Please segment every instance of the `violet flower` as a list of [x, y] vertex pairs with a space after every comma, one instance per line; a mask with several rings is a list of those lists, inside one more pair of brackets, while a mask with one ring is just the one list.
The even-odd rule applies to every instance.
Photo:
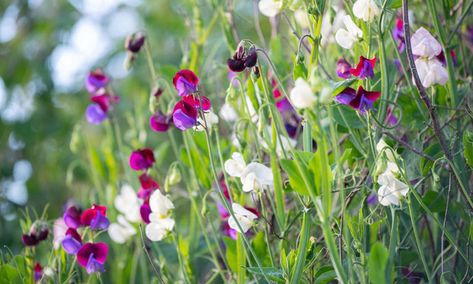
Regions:
[[94, 70], [96, 71], [91, 71], [88, 75], [85, 84], [86, 88], [90, 94], [94, 95], [100, 90], [106, 87], [109, 81], [109, 77], [105, 74], [104, 74], [102, 70], [98, 69]]
[[104, 272], [104, 264], [107, 258], [108, 252], [108, 247], [106, 243], [87, 243], [81, 247], [81, 248], [77, 253], [77, 260], [80, 265], [86, 268], [87, 273], [89, 274], [97, 272]]
[[143, 175], [140, 175], [139, 179], [141, 186], [141, 187], [137, 194], [139, 198], [144, 200], [148, 200], [150, 196], [154, 191], [154, 190], [159, 189], [159, 185], [152, 177], [145, 173], [141, 174]]
[[132, 152], [130, 156], [129, 163], [131, 168], [136, 171], [148, 169], [152, 167], [155, 161], [155, 159], [154, 154], [152, 150], [148, 148], [143, 148], [145, 149], [139, 149], [135, 151]]
[[351, 64], [347, 62], [344, 58], [342, 58], [338, 60], [336, 66], [336, 72], [339, 77], [345, 79], [347, 79], [352, 76], [351, 75], [350, 71], [352, 68]]
[[40, 280], [41, 280], [42, 276], [42, 269], [43, 269], [40, 263], [36, 263], [34, 267], [34, 281], [37, 282]]
[[183, 96], [192, 94], [197, 92], [198, 88], [199, 79], [192, 70], [184, 69], [176, 73], [173, 79], [173, 83], [177, 91], [179, 96]]
[[90, 124], [98, 125], [102, 123], [108, 117], [106, 112], [103, 111], [101, 107], [97, 104], [92, 104], [87, 107], [85, 115], [87, 120]]
[[106, 217], [106, 207], [104, 206], [94, 204], [92, 207], [86, 210], [82, 213], [80, 218], [81, 224], [85, 226], [89, 226], [93, 230], [103, 230], [107, 229], [110, 224], [109, 220]]
[[150, 219], [149, 216], [151, 213], [151, 208], [149, 204], [149, 201], [147, 200], [141, 205], [140, 210], [140, 214], [142, 219], [144, 223], [148, 224], [150, 223]]
[[181, 130], [186, 130], [193, 127], [197, 125], [198, 120], [199, 110], [206, 111], [210, 110], [211, 106], [210, 100], [204, 96], [199, 96], [187, 95], [182, 98], [175, 106], [173, 112], [173, 122], [176, 127]]
[[360, 60], [356, 68], [352, 68], [350, 69], [350, 73], [354, 76], [361, 78], [359, 79], [364, 79], [368, 77], [372, 79], [373, 77], [374, 79], [374, 72], [373, 70], [375, 66], [376, 61], [376, 57], [372, 58], [373, 59], [368, 59], [362, 56], [360, 56]]
[[77, 254], [77, 253], [82, 246], [82, 239], [78, 232], [74, 229], [69, 228], [66, 232], [66, 234], [64, 238], [61, 243], [63, 248], [66, 252], [67, 253], [73, 255]]
[[348, 106], [358, 111], [363, 114], [368, 110], [373, 108], [373, 104], [380, 96], [382, 92], [373, 92], [364, 90], [362, 86], [360, 86], [357, 91], [349, 87], [345, 89], [335, 97], [335, 100], [340, 103]]
[[82, 225], [80, 221], [80, 215], [82, 214], [81, 210], [74, 206], [72, 206], [68, 208], [63, 215], [63, 218], [65, 223], [69, 228], [76, 229], [80, 227]]

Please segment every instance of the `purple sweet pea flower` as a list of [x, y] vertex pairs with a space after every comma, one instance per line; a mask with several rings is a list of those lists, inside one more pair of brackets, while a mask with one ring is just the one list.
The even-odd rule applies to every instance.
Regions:
[[160, 112], [156, 113], [150, 117], [149, 123], [152, 130], [156, 132], [165, 132], [169, 129], [170, 123], [170, 116], [165, 115]]
[[373, 104], [380, 96], [382, 92], [372, 92], [364, 90], [362, 86], [360, 86], [357, 91], [349, 87], [345, 89], [335, 97], [335, 100], [340, 103], [348, 106], [358, 111], [363, 114], [368, 110], [373, 108]]
[[144, 223], [149, 224], [150, 222], [149, 216], [151, 213], [151, 209], [149, 203], [149, 201], [147, 201], [141, 205], [140, 210], [140, 214], [142, 219]]
[[368, 205], [370, 206], [374, 206], [374, 205], [378, 204], [378, 198], [376, 194], [373, 193], [369, 195], [366, 200]]
[[64, 221], [68, 228], [76, 229], [78, 228], [82, 225], [80, 220], [81, 212], [77, 207], [73, 206], [70, 206], [65, 212], [63, 216]]
[[42, 267], [40, 263], [36, 263], [34, 269], [34, 281], [37, 282], [40, 280], [41, 280], [42, 276]]
[[387, 110], [385, 122], [390, 126], [393, 126], [397, 124], [398, 123], [398, 119], [393, 113], [391, 108], [388, 108]]
[[368, 59], [362, 56], [360, 56], [360, 60], [356, 68], [352, 68], [350, 69], [350, 73], [354, 76], [361, 78], [359, 79], [364, 79], [368, 77], [372, 79], [373, 77], [374, 79], [374, 69], [376, 61], [376, 57], [372, 58], [373, 59]]
[[103, 71], [99, 69], [96, 70], [91, 72], [90, 72], [87, 77], [85, 84], [86, 88], [87, 89], [89, 93], [94, 95], [101, 89], [106, 87], [109, 81], [109, 77], [103, 73]]
[[338, 60], [336, 66], [336, 72], [339, 77], [345, 79], [347, 79], [352, 76], [351, 75], [350, 71], [352, 68], [351, 64], [347, 62], [344, 58], [342, 58]]
[[95, 104], [91, 104], [87, 107], [85, 115], [87, 120], [90, 124], [98, 125], [102, 123], [108, 117], [107, 113], [103, 111], [101, 107], [97, 104], [93, 103]]
[[66, 253], [73, 255], [77, 254], [77, 253], [82, 246], [82, 240], [80, 236], [76, 230], [71, 228], [66, 231], [66, 235], [62, 241], [62, 246]]
[[87, 273], [89, 274], [97, 272], [104, 272], [104, 264], [107, 258], [108, 252], [108, 247], [106, 243], [87, 243], [81, 247], [81, 248], [77, 253], [77, 261], [81, 266], [86, 268]]
[[173, 83], [177, 91], [179, 96], [189, 95], [197, 92], [198, 88], [199, 79], [195, 74], [194, 72], [190, 70], [185, 69], [178, 72], [177, 72], [173, 79]]
[[98, 211], [94, 218], [91, 221], [90, 226], [91, 230], [105, 230], [109, 227], [110, 223], [110, 221], [103, 215]]

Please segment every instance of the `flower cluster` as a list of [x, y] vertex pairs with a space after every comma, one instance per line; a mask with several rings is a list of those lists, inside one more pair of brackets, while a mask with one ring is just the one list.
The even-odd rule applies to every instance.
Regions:
[[108, 247], [106, 243], [100, 242], [95, 243], [93, 242], [84, 243], [83, 238], [78, 231], [79, 228], [87, 228], [93, 231], [105, 230], [109, 227], [110, 223], [106, 216], [106, 207], [104, 206], [94, 204], [91, 208], [82, 211], [75, 206], [70, 207], [64, 212], [63, 219], [68, 228], [62, 241], [62, 247], [68, 254], [75, 255], [80, 266], [84, 267], [89, 274], [97, 272], [104, 272], [104, 264], [107, 258], [108, 252]]
[[109, 77], [105, 74], [99, 68], [97, 70], [90, 72], [86, 80], [86, 88], [91, 95], [90, 99], [92, 103], [87, 107], [85, 115], [88, 122], [97, 125], [103, 122], [108, 117], [108, 113], [113, 109], [113, 105], [118, 104], [120, 97], [109, 93], [107, 90], [107, 86], [109, 82]]

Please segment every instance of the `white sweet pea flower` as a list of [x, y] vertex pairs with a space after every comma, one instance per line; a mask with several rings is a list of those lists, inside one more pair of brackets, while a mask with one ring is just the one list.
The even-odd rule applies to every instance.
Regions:
[[151, 212], [154, 213], [164, 216], [168, 215], [169, 210], [174, 209], [174, 206], [171, 200], [166, 196], [162, 194], [160, 190], [155, 190], [151, 195], [149, 201], [150, 209], [151, 207]]
[[387, 169], [384, 173], [379, 176], [377, 181], [381, 186], [378, 191], [378, 201], [384, 206], [388, 206], [392, 204], [398, 205], [401, 198], [406, 196], [408, 192], [408, 186], [404, 183], [397, 179], [391, 171], [391, 170]]
[[175, 222], [172, 218], [168, 217], [163, 218], [160, 214], [156, 213], [151, 213], [149, 217], [150, 219], [150, 223], [146, 225], [145, 232], [146, 236], [152, 241], [160, 241], [174, 228]]
[[260, 163], [253, 162], [247, 165], [245, 169], [241, 176], [241, 181], [243, 185], [243, 192], [249, 192], [253, 190], [257, 190], [266, 186], [272, 187], [274, 178], [273, 179], [273, 174], [271, 169]]
[[374, 0], [358, 0], [354, 3], [353, 8], [353, 13], [357, 18], [361, 19], [366, 22], [372, 22], [372, 21], [376, 15], [377, 17], [380, 13], [379, 9]]
[[238, 118], [238, 114], [234, 107], [231, 105], [227, 103], [224, 103], [220, 109], [219, 114], [219, 115], [223, 120], [229, 122], [233, 122], [237, 120]]
[[322, 37], [321, 42], [321, 46], [325, 46], [329, 43], [333, 43], [335, 40], [335, 34], [339, 29], [344, 27], [343, 19], [346, 15], [346, 13], [343, 9], [339, 9], [336, 5], [333, 8], [335, 12], [335, 16], [332, 21], [331, 15], [331, 11], [327, 11], [324, 15], [322, 20], [321, 31], [321, 35]]
[[298, 78], [296, 79], [294, 88], [292, 89], [290, 93], [290, 97], [291, 101], [296, 108], [302, 109], [310, 107], [316, 100], [316, 97], [313, 92], [309, 84], [302, 78]]
[[141, 220], [140, 209], [142, 202], [138, 197], [136, 193], [130, 185], [126, 184], [121, 187], [120, 193], [115, 197], [114, 204], [117, 210], [121, 213], [131, 222], [138, 222]]
[[[229, 227], [241, 233], [245, 233], [251, 228], [254, 223], [254, 220], [257, 219], [257, 215], [256, 215], [252, 212], [246, 209], [242, 206], [236, 203], [232, 203], [232, 208], [234, 212], [235, 218], [231, 216], [229, 217], [228, 222]], [[237, 223], [237, 220], [241, 227], [241, 231]]]
[[345, 15], [343, 18], [343, 22], [345, 26], [346, 29], [341, 28], [336, 32], [335, 39], [338, 44], [342, 47], [346, 49], [350, 49], [353, 47], [354, 43], [358, 41], [363, 37], [363, 33], [361, 29], [355, 24], [349, 15]]
[[232, 158], [228, 160], [224, 163], [224, 167], [227, 174], [233, 177], [242, 177], [240, 176], [244, 173], [246, 166], [246, 164], [241, 153], [237, 152], [232, 153]]
[[126, 219], [123, 215], [118, 215], [116, 223], [111, 223], [108, 229], [108, 233], [111, 239], [115, 242], [121, 244], [125, 243], [129, 238], [136, 234], [136, 230]]
[[204, 131], [205, 129], [205, 124], [209, 130], [212, 126], [218, 124], [218, 122], [219, 120], [217, 115], [211, 111], [204, 113], [205, 121], [199, 116], [197, 120], [199, 122], [198, 123], [194, 128], [195, 131]]
[[67, 230], [68, 230], [68, 226], [65, 223], [63, 218], [59, 218], [55, 220], [53, 226], [53, 236], [54, 234], [53, 245], [54, 249], [59, 249], [64, 238]]
[[277, 15], [281, 11], [283, 2], [281, 1], [283, 0], [261, 0], [258, 4], [259, 9], [262, 14], [268, 17], [273, 17]]
[[448, 80], [448, 73], [447, 71], [440, 61], [435, 58], [431, 59], [420, 57], [415, 60], [415, 63], [419, 77], [423, 86], [427, 88], [435, 84], [445, 85]]
[[376, 150], [378, 154], [385, 153], [386, 156], [389, 161], [394, 162], [395, 160], [395, 158], [393, 154], [393, 151], [389, 145], [382, 139], [380, 139], [376, 146]]
[[432, 58], [440, 54], [442, 50], [442, 48], [440, 44], [425, 28], [421, 27], [411, 36], [412, 51], [414, 55], [422, 57]]

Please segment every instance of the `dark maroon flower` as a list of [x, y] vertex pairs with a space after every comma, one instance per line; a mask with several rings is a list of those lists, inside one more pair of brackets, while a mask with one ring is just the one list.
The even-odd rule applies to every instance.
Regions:
[[102, 230], [107, 229], [110, 223], [108, 219], [106, 217], [106, 207], [104, 206], [94, 204], [92, 207], [86, 210], [82, 213], [80, 218], [81, 224], [85, 226], [89, 226], [93, 230]]
[[[436, 56], [439, 61], [444, 65], [446, 65], [446, 60], [444, 51], [442, 50], [440, 54]], [[454, 65], [457, 65], [457, 57], [456, 53], [453, 49], [450, 51], [450, 55], [452, 59]]]
[[373, 104], [380, 96], [382, 92], [372, 92], [364, 90], [362, 86], [360, 86], [357, 91], [349, 87], [345, 89], [335, 97], [336, 101], [342, 104], [347, 105], [363, 114], [368, 110], [373, 108]]
[[150, 222], [149, 216], [151, 213], [151, 209], [149, 203], [149, 201], [146, 201], [141, 205], [140, 210], [140, 214], [142, 219], [144, 223], [149, 224]]
[[130, 52], [135, 54], [139, 52], [144, 44], [145, 42], [146, 37], [144, 33], [140, 32], [137, 32], [127, 37], [126, 41], [125, 42], [125, 48]]
[[257, 53], [255, 48], [253, 47], [249, 48], [247, 52], [245, 49], [242, 45], [240, 45], [235, 53], [232, 57], [227, 60], [227, 65], [230, 70], [234, 72], [241, 72], [245, 70], [247, 68], [251, 68], [256, 66], [257, 60]]
[[43, 269], [40, 263], [36, 263], [34, 267], [34, 281], [37, 282], [40, 280], [41, 280], [42, 276], [42, 269]]
[[134, 170], [138, 171], [140, 170], [144, 170], [148, 169], [152, 167], [155, 161], [155, 159], [154, 154], [152, 150], [148, 148], [143, 148], [145, 149], [139, 149], [131, 153], [129, 161], [130, 167]]
[[152, 130], [156, 132], [166, 132], [169, 128], [171, 121], [171, 117], [163, 114], [160, 112], [156, 113], [150, 117], [149, 123]]
[[76, 229], [80, 227], [81, 225], [80, 219], [81, 211], [76, 207], [74, 206], [70, 206], [65, 212], [63, 216], [64, 221], [66, 225], [70, 228]]
[[81, 237], [75, 229], [69, 228], [66, 232], [64, 239], [62, 241], [62, 246], [66, 253], [74, 255], [78, 252], [82, 245], [82, 239]]
[[176, 73], [173, 79], [173, 83], [177, 91], [179, 96], [189, 95], [197, 92], [198, 88], [199, 79], [192, 70], [184, 69]]
[[81, 248], [77, 253], [77, 261], [81, 266], [86, 268], [87, 273], [104, 272], [104, 264], [107, 258], [108, 252], [108, 247], [106, 243], [87, 243], [81, 247]]
[[395, 27], [393, 29], [393, 36], [397, 44], [397, 48], [401, 54], [404, 50], [405, 46], [405, 40], [403, 26], [403, 21], [401, 18], [397, 18], [396, 21]]
[[247, 68], [251, 68], [255, 66], [257, 62], [257, 53], [255, 48], [253, 47], [251, 47], [248, 51], [246, 58], [244, 60], [244, 66]]
[[39, 244], [39, 243], [47, 238], [49, 233], [48, 225], [45, 221], [38, 220], [33, 223], [28, 234], [23, 234], [22, 237], [22, 241], [25, 246], [35, 246]]
[[336, 72], [339, 77], [345, 79], [346, 79], [352, 76], [351, 75], [350, 71], [352, 68], [351, 64], [347, 62], [344, 58], [342, 58], [338, 60], [336, 66]]
[[372, 58], [373, 59], [368, 59], [362, 56], [360, 56], [360, 60], [358, 64], [355, 68], [350, 69], [350, 73], [354, 76], [358, 77], [361, 79], [367, 78], [368, 77], [372, 79], [374, 76], [374, 72], [373, 70], [375, 66], [376, 61], [376, 57]]
[[94, 95], [101, 89], [106, 87], [109, 81], [109, 79], [107, 75], [105, 75], [101, 69], [97, 69], [94, 71], [92, 71], [88, 74], [85, 85], [88, 92]]

